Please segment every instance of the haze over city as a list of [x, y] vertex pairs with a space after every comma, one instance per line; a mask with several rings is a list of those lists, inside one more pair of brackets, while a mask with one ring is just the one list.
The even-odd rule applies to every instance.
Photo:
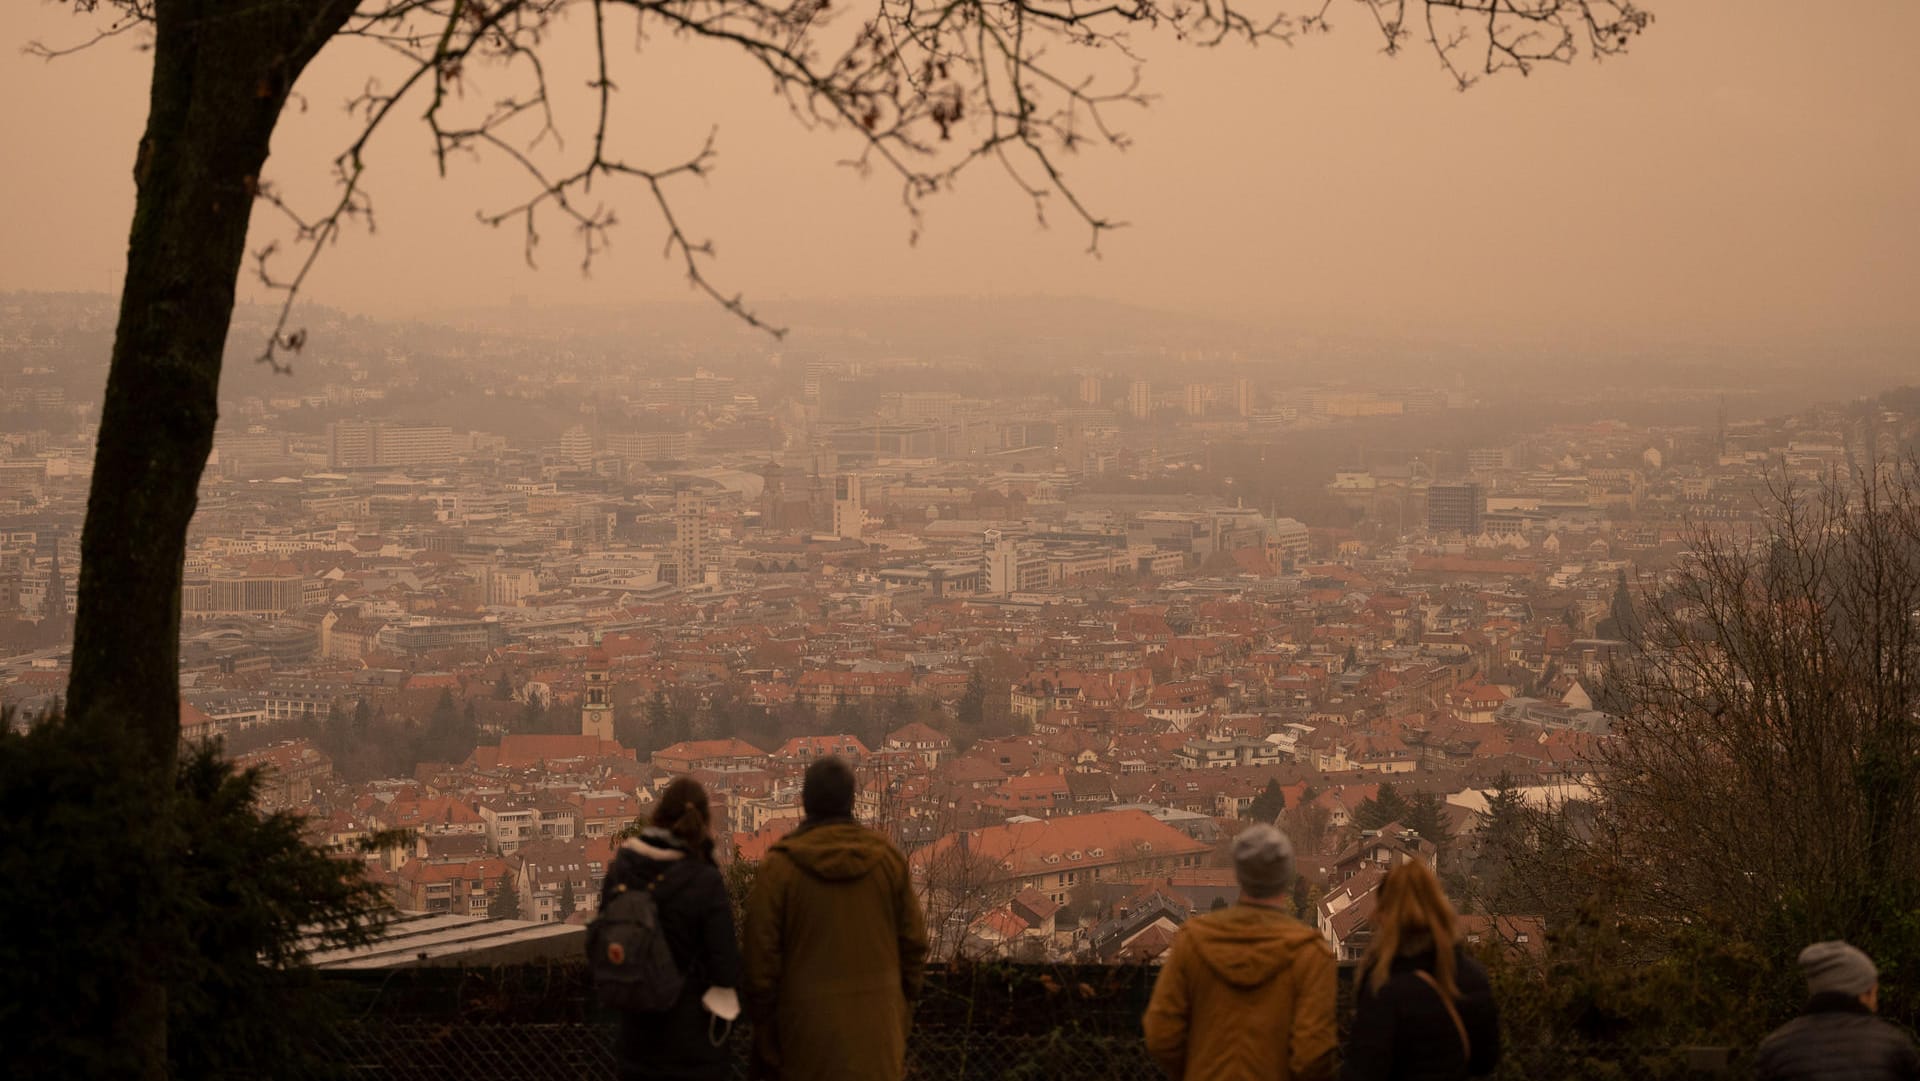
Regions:
[[1301, 11], [1068, 0], [781, 0], [75, 0], [20, 6], [0, 28], [9, 164], [0, 174], [0, 927], [0, 1071], [9, 1077], [944, 1081], [1523, 1081], [1920, 1081], [1920, 232], [1920, 6], [1887, 0], [1817, 10], [1776, 0], [1317, 0]]
[[[1015, 188], [989, 166], [928, 205], [925, 235], [912, 247], [894, 183], [837, 166], [854, 149], [847, 136], [803, 131], [750, 66], [665, 36], [621, 60], [619, 133], [646, 164], [679, 160], [715, 127], [720, 155], [712, 178], [680, 188], [686, 219], [720, 248], [715, 276], [779, 321], [781, 300], [889, 296], [1084, 296], [1231, 319], [1281, 334], [1400, 334], [1475, 344], [1854, 342], [1889, 346], [1915, 328], [1909, 299], [1920, 286], [1920, 137], [1907, 114], [1920, 80], [1904, 49], [1920, 30], [1920, 12], [1896, 0], [1850, 5], [1845, 19], [1809, 20], [1802, 4], [1762, 0], [1738, 5], [1673, 5], [1630, 54], [1601, 64], [1552, 65], [1456, 93], [1427, 51], [1386, 58], [1363, 7], [1335, 6], [1332, 33], [1285, 46], [1194, 48], [1138, 34], [1152, 107], [1113, 114], [1135, 144], [1125, 154], [1093, 146], [1067, 161], [1096, 210], [1131, 225], [1103, 239], [1104, 258], [1084, 256], [1085, 235], [1061, 205], [1043, 232]], [[311, 300], [391, 318], [501, 305], [517, 295], [544, 305], [690, 300], [675, 266], [659, 258], [661, 231], [643, 188], [614, 181], [593, 195], [622, 210], [615, 250], [583, 280], [574, 239], [556, 221], [542, 243], [539, 272], [526, 270], [516, 229], [478, 226], [473, 213], [515, 201], [515, 175], [497, 155], [437, 180], [422, 128], [410, 118], [376, 140], [370, 162], [379, 233], [352, 231], [318, 264]], [[34, 107], [11, 113], [8, 135], [27, 155], [0, 182], [0, 288], [111, 290], [121, 271], [147, 64], [128, 36], [51, 63], [22, 53], [29, 40], [58, 45], [85, 38], [88, 24], [57, 3], [12, 12], [0, 54], [0, 92]], [[379, 67], [373, 46], [350, 43], [307, 73], [265, 173], [311, 213], [329, 196], [329, 160], [353, 134], [343, 105]], [[560, 55], [582, 66], [587, 19], [568, 18]], [[590, 134], [583, 111], [560, 108], [561, 133], [578, 143]], [[283, 233], [261, 212], [250, 248]], [[582, 75], [554, 79], [564, 94], [585, 95]], [[473, 99], [503, 92], [483, 74]]]

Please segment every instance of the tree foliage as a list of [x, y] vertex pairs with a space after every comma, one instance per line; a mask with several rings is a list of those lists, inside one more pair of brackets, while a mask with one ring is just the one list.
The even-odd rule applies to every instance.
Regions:
[[1379, 787], [1375, 796], [1363, 801], [1353, 810], [1352, 823], [1361, 830], [1377, 830], [1391, 823], [1399, 822], [1403, 824], [1410, 809], [1408, 802], [1390, 782], [1383, 782]]
[[1291, 893], [1291, 898], [1294, 914], [1297, 918], [1312, 925], [1316, 920], [1314, 888], [1305, 876], [1296, 876]]
[[1270, 778], [1261, 792], [1256, 795], [1242, 816], [1257, 822], [1276, 823], [1286, 808], [1286, 799], [1277, 779]]
[[1450, 817], [1444, 800], [1436, 793], [1417, 793], [1405, 800], [1405, 811], [1399, 819], [1402, 825], [1433, 844], [1443, 855], [1451, 849], [1453, 841]]
[[516, 920], [521, 918], [518, 893], [514, 886], [512, 875], [510, 871], [501, 875], [498, 885], [489, 900], [488, 916], [495, 919]]
[[683, 704], [677, 701], [662, 687], [655, 690], [648, 700], [646, 712], [651, 747], [657, 750], [690, 740], [692, 736], [692, 711]]
[[1920, 939], [1920, 669], [1920, 478], [1910, 464], [1871, 466], [1810, 488], [1781, 481], [1773, 487], [1765, 528], [1755, 533], [1697, 530], [1688, 562], [1637, 605], [1631, 652], [1609, 671], [1607, 683], [1625, 704], [1612, 738], [1598, 747], [1593, 799], [1528, 816], [1524, 838], [1509, 882], [1531, 895], [1520, 902], [1577, 927], [1580, 909], [1600, 905], [1635, 924], [1617, 948], [1646, 964], [1700, 935], [1718, 935], [1726, 950], [1750, 952], [1775, 1018], [1792, 1008], [1801, 992], [1787, 962], [1807, 942], [1844, 936], [1881, 962], [1888, 1010], [1913, 1018]]
[[[55, 717], [22, 734], [0, 733], [0, 917], [14, 932], [0, 937], [0, 1030], [9, 1034], [5, 1051], [13, 1077], [129, 1076], [147, 1067], [138, 1044], [97, 1041], [88, 1033], [124, 1025], [128, 974], [143, 964], [166, 990], [167, 1068], [174, 1076], [269, 1075], [310, 1067], [311, 1044], [285, 1023], [289, 1015], [324, 1022], [330, 1004], [306, 963], [312, 951], [366, 943], [378, 931], [387, 902], [357, 859], [307, 842], [299, 814], [261, 812], [259, 772], [236, 770], [209, 744], [183, 754], [157, 816], [130, 818], [153, 803], [122, 790], [127, 764], [112, 761], [121, 751], [89, 740], [84, 729]], [[364, 852], [399, 841], [395, 835], [379, 835], [359, 847]]]
[[1325, 854], [1334, 833], [1332, 812], [1316, 801], [1318, 793], [1309, 785], [1296, 804], [1282, 813], [1279, 824], [1300, 853]]
[[443, 689], [421, 736], [417, 758], [422, 761], [457, 763], [466, 760], [478, 742], [477, 714], [471, 701], [463, 708], [456, 702], [450, 690]]
[[1485, 818], [1469, 839], [1467, 865], [1464, 869], [1464, 889], [1459, 891], [1459, 899], [1475, 910], [1498, 915], [1539, 915], [1528, 906], [1527, 895], [1516, 878], [1529, 842], [1529, 821], [1527, 808], [1511, 774], [1503, 772], [1496, 780], [1495, 788], [1485, 793], [1488, 805]]
[[960, 723], [972, 727], [977, 727], [984, 722], [986, 714], [987, 692], [984, 673], [978, 664], [971, 668], [966, 686], [957, 706], [957, 718]]

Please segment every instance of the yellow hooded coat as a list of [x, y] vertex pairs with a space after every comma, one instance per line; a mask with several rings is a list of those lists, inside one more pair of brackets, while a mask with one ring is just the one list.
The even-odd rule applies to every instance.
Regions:
[[1324, 1081], [1334, 1073], [1336, 976], [1333, 954], [1319, 934], [1277, 908], [1242, 904], [1193, 918], [1183, 926], [1159, 975], [1143, 1022], [1148, 1050], [1175, 1081]]

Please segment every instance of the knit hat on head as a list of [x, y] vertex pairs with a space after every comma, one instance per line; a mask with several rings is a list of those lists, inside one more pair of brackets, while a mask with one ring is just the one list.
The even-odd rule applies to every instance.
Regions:
[[1261, 824], [1248, 827], [1235, 837], [1232, 848], [1236, 877], [1245, 894], [1257, 897], [1272, 897], [1285, 892], [1293, 883], [1295, 876], [1294, 848], [1287, 835], [1273, 826]]
[[1878, 984], [1878, 973], [1875, 964], [1864, 952], [1841, 940], [1832, 940], [1809, 945], [1799, 954], [1798, 962], [1807, 980], [1809, 995], [1833, 992], [1856, 996], [1865, 994]]

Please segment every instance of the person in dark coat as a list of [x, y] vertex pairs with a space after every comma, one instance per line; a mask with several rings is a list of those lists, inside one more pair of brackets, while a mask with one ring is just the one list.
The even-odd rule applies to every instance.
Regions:
[[1341, 1081], [1458, 1081], [1490, 1073], [1499, 1062], [1500, 1042], [1497, 1011], [1485, 970], [1461, 945], [1456, 914], [1432, 870], [1417, 859], [1392, 868], [1382, 882], [1372, 920], [1373, 938], [1356, 974], [1355, 1012], [1346, 1050]]
[[739, 1011], [737, 993], [742, 969], [730, 901], [723, 877], [714, 864], [708, 795], [698, 782], [684, 776], [670, 782], [655, 805], [650, 824], [637, 836], [623, 841], [602, 885], [601, 903], [604, 907], [616, 888], [645, 889], [651, 882], [667, 946], [687, 982], [670, 1010], [622, 1015], [614, 1049], [622, 1080], [706, 1081], [730, 1076], [726, 1034]]
[[1878, 1004], [1878, 971], [1869, 956], [1842, 940], [1810, 944], [1797, 958], [1808, 983], [1809, 999], [1802, 1015], [1773, 1032], [1760, 1045], [1755, 1062], [1757, 1081], [1920, 1081], [1920, 1051], [1902, 1029], [1876, 1016]]

